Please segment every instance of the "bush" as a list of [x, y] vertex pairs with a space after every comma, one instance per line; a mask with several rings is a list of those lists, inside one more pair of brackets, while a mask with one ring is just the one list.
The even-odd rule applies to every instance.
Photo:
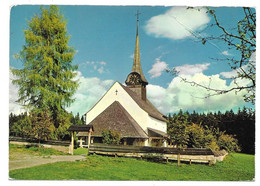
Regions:
[[106, 144], [120, 144], [120, 134], [118, 132], [110, 130], [106, 130], [102, 131], [102, 142]]
[[240, 150], [240, 148], [238, 144], [238, 140], [236, 139], [231, 135], [226, 134], [223, 132], [219, 137], [217, 143], [220, 148], [223, 149], [227, 150], [229, 152], [239, 152]]

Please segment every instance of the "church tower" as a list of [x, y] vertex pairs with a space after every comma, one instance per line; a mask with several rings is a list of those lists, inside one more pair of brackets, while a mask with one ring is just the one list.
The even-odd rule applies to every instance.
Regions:
[[139, 97], [145, 101], [146, 101], [146, 85], [148, 85], [148, 83], [144, 76], [143, 72], [142, 71], [140, 59], [139, 39], [138, 26], [139, 28], [139, 12], [137, 12], [137, 29], [136, 38], [135, 49], [133, 65], [131, 73], [127, 76], [127, 78], [125, 82], [127, 86], [128, 87], [138, 95]]

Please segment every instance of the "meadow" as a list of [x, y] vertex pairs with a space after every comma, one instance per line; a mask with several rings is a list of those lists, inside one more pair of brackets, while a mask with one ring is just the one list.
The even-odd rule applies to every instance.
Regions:
[[[13, 170], [9, 172], [9, 176], [11, 179], [26, 180], [98, 180], [166, 180], [177, 181], [178, 180], [193, 181], [253, 181], [255, 174], [255, 159], [254, 155], [251, 155], [239, 153], [230, 153], [223, 162], [218, 162], [214, 165], [210, 166], [205, 164], [193, 164], [191, 165], [183, 163], [178, 167], [176, 162], [153, 162], [146, 160], [141, 160], [129, 158], [117, 157], [118, 158], [96, 155], [88, 155], [84, 161], [66, 162], [59, 162], [42, 165], [29, 168]], [[77, 154], [86, 154], [86, 150], [78, 149], [74, 152]], [[11, 151], [16, 150], [13, 146]], [[31, 150], [35, 151], [35, 147]], [[47, 155], [45, 151], [43, 155]], [[26, 150], [30, 152], [30, 149]]]

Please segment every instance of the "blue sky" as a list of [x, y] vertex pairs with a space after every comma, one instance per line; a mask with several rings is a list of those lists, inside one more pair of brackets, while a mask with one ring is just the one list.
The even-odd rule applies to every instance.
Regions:
[[[214, 21], [202, 8], [200, 11], [188, 9], [184, 7], [144, 6], [59, 6], [61, 12], [67, 21], [67, 28], [70, 39], [69, 45], [74, 47], [77, 52], [74, 57], [73, 63], [79, 65], [77, 77], [80, 81], [80, 88], [74, 96], [77, 100], [66, 110], [82, 114], [88, 111], [101, 97], [115, 81], [124, 82], [132, 67], [136, 32], [136, 19], [135, 15], [137, 10], [141, 11], [139, 29], [141, 61], [144, 74], [149, 83], [147, 89], [148, 99], [163, 113], [177, 112], [179, 109], [202, 112], [213, 111], [223, 111], [245, 106], [253, 107], [243, 101], [242, 92], [235, 94], [234, 92], [224, 95], [203, 99], [207, 92], [197, 87], [193, 87], [180, 81], [180, 78], [171, 76], [165, 69], [175, 67], [180, 71], [179, 75], [201, 83], [210, 84], [216, 88], [228, 88], [234, 86], [232, 81], [225, 79], [233, 73], [227, 63], [216, 61], [211, 58], [236, 57], [238, 52], [228, 50], [226, 45], [220, 42], [212, 41], [202, 45], [189, 31], [193, 32], [197, 37], [220, 33], [215, 29], [206, 27]], [[27, 21], [40, 12], [40, 6], [32, 6], [25, 5], [12, 7], [10, 21], [10, 66], [14, 68], [21, 68], [23, 64], [12, 56], [20, 51], [24, 42], [23, 29], [27, 28]], [[232, 29], [237, 21], [243, 17], [242, 8], [216, 8], [216, 13], [221, 23], [228, 28]], [[10, 89], [9, 112], [19, 113], [22, 109], [14, 102], [17, 98], [17, 87], [9, 83]], [[10, 73], [10, 79], [15, 78]]]

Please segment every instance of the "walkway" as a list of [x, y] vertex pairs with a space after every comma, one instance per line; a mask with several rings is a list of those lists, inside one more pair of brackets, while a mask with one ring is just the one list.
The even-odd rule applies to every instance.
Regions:
[[75, 161], [84, 160], [86, 157], [82, 155], [73, 155], [75, 156], [70, 155], [66, 155], [50, 156], [37, 156], [23, 155], [21, 153], [19, 157], [16, 156], [16, 157], [9, 160], [9, 171], [22, 168], [26, 168], [44, 164], [51, 163], [59, 162], [64, 161]]

